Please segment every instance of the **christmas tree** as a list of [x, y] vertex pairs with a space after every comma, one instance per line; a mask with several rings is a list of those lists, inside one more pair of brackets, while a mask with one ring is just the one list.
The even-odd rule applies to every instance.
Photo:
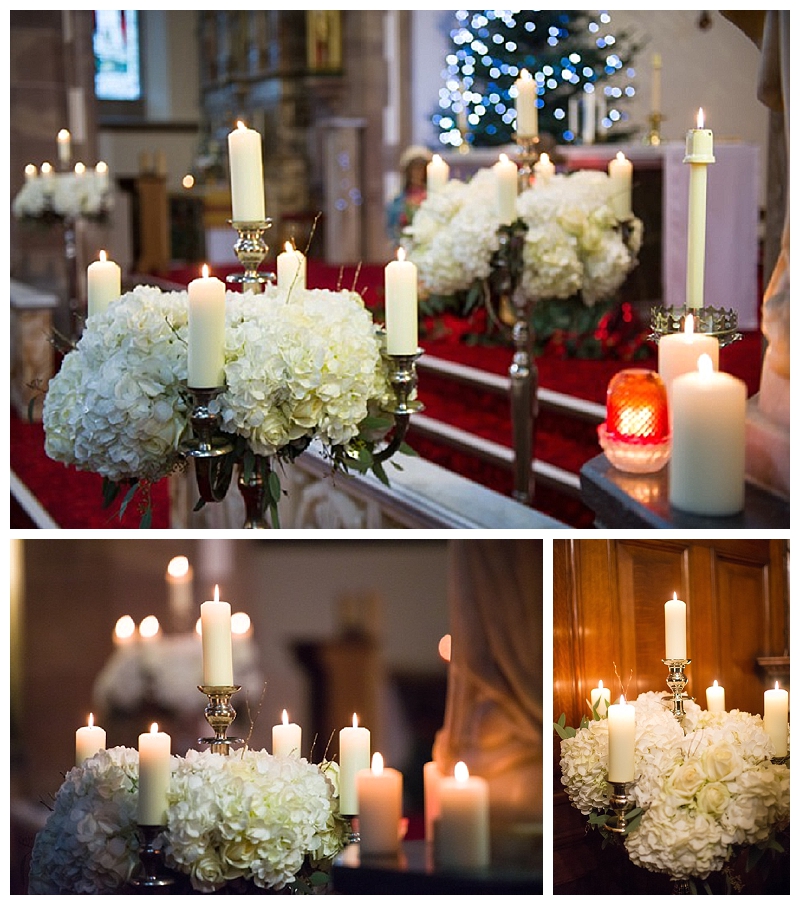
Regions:
[[440, 109], [433, 117], [442, 144], [456, 148], [464, 141], [481, 148], [513, 143], [515, 132], [515, 82], [524, 69], [537, 80], [539, 134], [548, 134], [556, 143], [576, 143], [587, 139], [586, 116], [592, 118], [588, 140], [622, 141], [630, 137], [634, 130], [624, 109], [625, 101], [634, 95], [632, 59], [638, 48], [625, 34], [613, 35], [609, 15], [603, 11], [501, 10], [471, 11], [458, 10], [449, 33], [451, 48], [446, 57], [445, 83], [440, 92]]

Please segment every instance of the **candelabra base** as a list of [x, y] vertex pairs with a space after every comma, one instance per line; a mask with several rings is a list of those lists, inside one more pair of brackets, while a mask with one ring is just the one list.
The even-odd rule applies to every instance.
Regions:
[[161, 840], [161, 835], [165, 828], [161, 826], [147, 825], [138, 825], [137, 830], [140, 840], [139, 863], [130, 880], [132, 887], [152, 889], [171, 886], [175, 884], [175, 878], [168, 871], [164, 864]]
[[242, 744], [244, 739], [226, 736], [227, 731], [236, 718], [236, 711], [230, 703], [230, 699], [233, 694], [240, 690], [241, 686], [236, 685], [228, 686], [197, 686], [200, 691], [208, 697], [208, 703], [204, 712], [207, 721], [216, 734], [213, 738], [200, 738], [197, 743], [210, 746], [212, 753], [228, 755], [233, 744]]
[[612, 788], [612, 792], [610, 796], [610, 805], [613, 815], [608, 818], [605, 827], [608, 831], [618, 834], [625, 834], [628, 826], [628, 813], [634, 808], [634, 802], [630, 794], [631, 782], [618, 782], [608, 781]]

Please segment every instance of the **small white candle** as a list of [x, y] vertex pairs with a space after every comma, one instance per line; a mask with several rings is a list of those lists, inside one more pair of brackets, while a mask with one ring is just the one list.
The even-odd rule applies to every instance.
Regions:
[[404, 248], [398, 248], [396, 260], [388, 263], [385, 268], [385, 309], [387, 350], [388, 354], [406, 355], [415, 354], [418, 350], [418, 272], [415, 263], [406, 260]]
[[224, 385], [225, 295], [225, 284], [220, 280], [209, 275], [208, 265], [203, 265], [202, 276], [190, 282], [188, 288], [188, 385], [193, 388], [214, 388]]
[[568, 128], [573, 137], [573, 140], [576, 140], [578, 136], [579, 126], [579, 99], [575, 94], [569, 98], [568, 105]]
[[546, 187], [555, 174], [555, 166], [550, 159], [548, 153], [542, 153], [537, 161], [534, 165], [535, 183], [535, 187]]
[[693, 373], [697, 368], [697, 362], [700, 354], [706, 354], [710, 357], [713, 369], [718, 371], [719, 363], [719, 341], [715, 336], [694, 332], [694, 315], [690, 313], [685, 318], [683, 332], [663, 335], [658, 342], [658, 372], [667, 390], [668, 402], [671, 408], [672, 383], [677, 376], [686, 373]]
[[57, 135], [57, 139], [58, 159], [60, 164], [64, 167], [68, 166], [71, 161], [71, 137], [70, 132], [66, 129], [61, 129]]
[[277, 256], [277, 281], [278, 289], [287, 292], [294, 287], [302, 290], [306, 289], [307, 269], [307, 264], [305, 255], [294, 247], [290, 242], [285, 242], [284, 251]]
[[439, 154], [434, 154], [431, 160], [427, 165], [426, 170], [426, 188], [427, 194], [432, 194], [441, 189], [449, 182], [449, 166]]
[[715, 371], [708, 355], [699, 356], [697, 371], [677, 376], [672, 383], [672, 442], [669, 497], [671, 504], [681, 510], [706, 516], [731, 516], [744, 508], [745, 481], [745, 431], [747, 390], [745, 383], [732, 375]]
[[686, 152], [684, 163], [690, 163], [687, 246], [686, 306], [693, 308], [703, 307], [706, 227], [707, 187], [707, 166], [715, 161], [713, 150], [713, 133], [704, 127], [704, 115], [701, 107], [697, 116], [697, 128], [689, 131], [686, 136]]
[[273, 756], [290, 756], [301, 757], [302, 729], [297, 723], [289, 722], [288, 714], [285, 708], [282, 713], [282, 722], [273, 726], [272, 731]]
[[106, 251], [100, 251], [98, 260], [89, 264], [87, 268], [87, 312], [89, 317], [106, 311], [110, 303], [121, 296], [121, 269], [117, 263], [107, 259]]
[[339, 736], [340, 774], [339, 780], [340, 792], [340, 813], [345, 816], [353, 816], [359, 814], [359, 803], [356, 776], [360, 770], [368, 769], [370, 765], [370, 749], [371, 741], [369, 729], [359, 726], [356, 714], [353, 714], [353, 726], [341, 728]]
[[214, 599], [201, 603], [201, 628], [203, 663], [203, 685], [215, 687], [229, 687], [233, 685], [231, 620], [231, 608], [229, 603], [219, 600], [219, 587], [215, 586]]
[[105, 162], [101, 161], [95, 165], [95, 174], [98, 184], [102, 191], [107, 190], [109, 185], [109, 171], [108, 166]]
[[192, 600], [193, 570], [186, 556], [176, 556], [171, 559], [168, 565], [166, 573], [166, 581], [168, 593], [168, 604], [173, 623], [173, 628], [183, 629], [189, 620], [192, 607]]
[[610, 689], [604, 687], [602, 679], [598, 683], [598, 687], [591, 690], [590, 695], [590, 700], [592, 711], [597, 710], [598, 716], [603, 717], [606, 715], [608, 706], [610, 702]]
[[668, 600], [664, 605], [665, 621], [665, 659], [686, 659], [686, 603], [678, 598], [675, 591], [672, 600]]
[[76, 162], [74, 166], [74, 174], [78, 177], [82, 177], [86, 174], [86, 169], [85, 165], [81, 162]]
[[632, 162], [626, 158], [622, 152], [618, 152], [608, 165], [608, 173], [611, 184], [610, 200], [612, 209], [620, 221], [628, 220], [632, 215], [632, 173], [633, 169]]
[[398, 770], [384, 766], [382, 755], [377, 752], [373, 754], [371, 768], [358, 771], [356, 778], [359, 812], [360, 855], [395, 855], [399, 851], [402, 811], [403, 777]]
[[232, 208], [232, 219], [234, 223], [245, 223], [262, 222], [265, 218], [265, 202], [262, 151], [262, 138], [260, 133], [246, 127], [244, 123], [238, 121], [237, 126], [228, 136]]
[[167, 798], [171, 774], [171, 738], [167, 733], [159, 732], [157, 723], [153, 723], [150, 732], [139, 734], [139, 777], [137, 821], [140, 826], [163, 826], [166, 822]]
[[54, 176], [54, 171], [52, 165], [48, 162], [43, 162], [40, 169], [41, 176], [47, 179], [52, 179]]
[[770, 737], [775, 748], [775, 757], [785, 757], [788, 753], [788, 691], [780, 688], [777, 680], [774, 689], [767, 689], [764, 693], [764, 729]]
[[608, 712], [609, 759], [608, 774], [608, 781], [613, 782], [632, 782], [634, 778], [635, 746], [635, 709], [633, 705], [626, 703], [624, 697], [620, 697], [620, 703], [609, 705]]
[[25, 165], [25, 181], [28, 182], [35, 181], [38, 175], [36, 166], [32, 164]]
[[517, 92], [516, 109], [516, 132], [518, 136], [528, 138], [536, 137], [538, 133], [537, 86], [535, 81], [527, 70], [523, 70], [520, 77], [514, 84]]
[[707, 710], [710, 712], [725, 712], [725, 692], [724, 687], [720, 686], [715, 679], [713, 685], [706, 688]]
[[106, 730], [94, 724], [94, 717], [90, 712], [86, 726], [78, 728], [76, 732], [76, 748], [75, 763], [78, 767], [86, 760], [90, 758], [96, 753], [106, 748]]
[[582, 140], [584, 144], [590, 145], [594, 143], [596, 131], [596, 96], [594, 91], [584, 92], [583, 94], [582, 105], [583, 109]]
[[435, 760], [424, 763], [423, 771], [424, 791], [424, 812], [425, 838], [428, 843], [432, 842], [434, 838], [434, 828], [440, 814], [440, 804], [439, 785], [442, 775]]
[[443, 868], [465, 868], [478, 869], [488, 866], [490, 858], [489, 815], [489, 786], [484, 778], [470, 775], [466, 764], [461, 761], [456, 764], [453, 776], [442, 776], [439, 786], [440, 800], [440, 815], [435, 828], [434, 847], [436, 866]]
[[516, 218], [516, 205], [518, 186], [518, 171], [515, 163], [509, 159], [507, 155], [503, 153], [493, 167], [496, 186], [496, 213], [503, 224], [512, 223]]

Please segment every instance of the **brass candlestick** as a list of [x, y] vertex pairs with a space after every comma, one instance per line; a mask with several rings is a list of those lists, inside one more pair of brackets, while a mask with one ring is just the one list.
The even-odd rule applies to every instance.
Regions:
[[229, 221], [230, 225], [238, 232], [238, 238], [234, 246], [234, 251], [245, 271], [241, 274], [232, 274], [227, 278], [227, 282], [240, 285], [243, 291], [249, 290], [257, 293], [263, 291], [264, 284], [273, 283], [275, 278], [273, 274], [259, 274], [259, 267], [267, 255], [269, 248], [264, 239], [264, 233], [272, 224], [272, 220], [267, 218], [261, 221]]
[[423, 353], [421, 347], [411, 354], [396, 354], [387, 352], [384, 345], [382, 354], [388, 370], [388, 381], [392, 392], [383, 400], [382, 407], [384, 411], [393, 415], [395, 422], [394, 432], [391, 441], [381, 450], [373, 454], [373, 459], [379, 462], [385, 461], [397, 452], [404, 441], [409, 425], [411, 415], [424, 410], [424, 404], [415, 398], [417, 382], [416, 362]]
[[518, 147], [518, 157], [520, 164], [518, 171], [518, 189], [520, 193], [534, 184], [535, 172], [534, 166], [539, 158], [539, 148], [540, 140], [539, 136], [521, 136], [517, 135], [515, 139]]
[[233, 737], [227, 737], [227, 731], [236, 718], [236, 712], [230, 702], [232, 695], [240, 690], [241, 686], [236, 685], [226, 686], [212, 686], [202, 685], [197, 688], [208, 697], [208, 703], [204, 711], [205, 717], [215, 734], [213, 738], [202, 738], [197, 741], [202, 744], [209, 744], [213, 753], [228, 755], [232, 744], [243, 743], [244, 739]]
[[644, 140], [644, 144], [651, 146], [660, 146], [661, 142], [661, 125], [665, 118], [663, 115], [657, 112], [654, 112], [649, 115], [649, 128]]
[[615, 815], [607, 820], [605, 827], [611, 832], [622, 834], [626, 832], [627, 824], [627, 814], [634, 808], [634, 799], [629, 795], [632, 782], [614, 782], [609, 780], [612, 790], [610, 797], [610, 806]]
[[135, 887], [152, 889], [174, 885], [176, 878], [166, 869], [163, 858], [162, 837], [165, 827], [152, 825], [138, 825], [137, 832], [140, 840], [139, 857], [139, 862], [130, 880], [130, 884]]
[[664, 695], [664, 699], [671, 702], [671, 711], [678, 722], [682, 725], [685, 716], [684, 701], [692, 699], [683, 693], [688, 681], [684, 669], [691, 663], [691, 659], [663, 659], [663, 663], [668, 666], [669, 672], [667, 683], [672, 695]]

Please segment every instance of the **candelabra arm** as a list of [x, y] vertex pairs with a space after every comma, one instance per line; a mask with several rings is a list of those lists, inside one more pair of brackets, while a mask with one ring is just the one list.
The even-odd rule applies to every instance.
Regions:
[[424, 405], [415, 398], [417, 383], [416, 362], [423, 352], [421, 348], [411, 354], [395, 354], [384, 351], [382, 354], [387, 365], [389, 374], [388, 379], [392, 392], [384, 401], [383, 410], [393, 415], [395, 423], [392, 438], [380, 451], [373, 453], [373, 460], [380, 463], [390, 459], [402, 446], [409, 427], [411, 415], [424, 410]]

